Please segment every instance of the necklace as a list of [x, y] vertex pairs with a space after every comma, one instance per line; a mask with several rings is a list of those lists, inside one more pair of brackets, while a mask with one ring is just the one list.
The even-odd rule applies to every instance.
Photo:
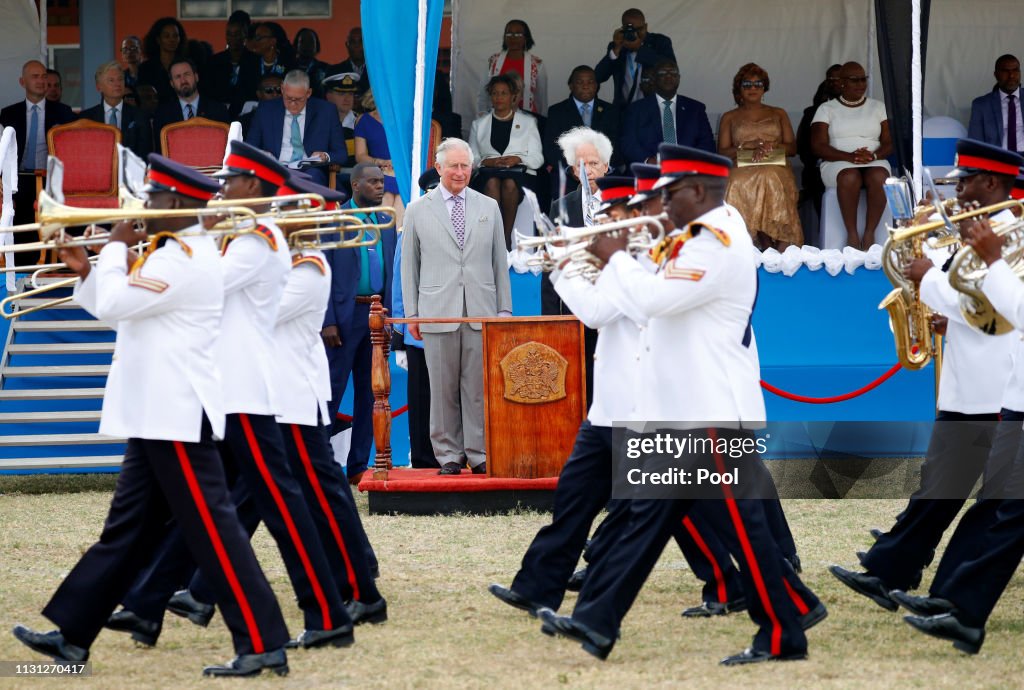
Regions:
[[508, 115], [503, 117], [498, 115], [496, 112], [492, 114], [494, 118], [500, 121], [506, 121], [510, 120], [514, 117], [515, 111], [511, 110]]
[[844, 105], [848, 107], [858, 107], [864, 104], [867, 100], [867, 96], [865, 95], [856, 101], [848, 101], [843, 96], [839, 96], [838, 100]]

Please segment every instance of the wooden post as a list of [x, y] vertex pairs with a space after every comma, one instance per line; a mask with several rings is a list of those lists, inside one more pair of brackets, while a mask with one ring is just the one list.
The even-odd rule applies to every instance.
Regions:
[[390, 439], [391, 429], [391, 411], [389, 399], [391, 388], [389, 362], [390, 336], [385, 326], [386, 309], [382, 306], [380, 295], [373, 295], [369, 315], [369, 327], [371, 332], [372, 360], [371, 385], [374, 396], [373, 415], [373, 430], [376, 449], [372, 476], [376, 480], [388, 480], [388, 471], [392, 468]]

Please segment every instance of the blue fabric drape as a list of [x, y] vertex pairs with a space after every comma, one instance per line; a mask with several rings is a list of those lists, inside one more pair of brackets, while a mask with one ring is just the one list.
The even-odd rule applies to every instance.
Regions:
[[[371, 79], [373, 95], [387, 134], [388, 144], [399, 189], [404, 203], [409, 204], [411, 188], [417, 181], [411, 178], [416, 62], [418, 4], [417, 0], [375, 0], [361, 3], [361, 16], [365, 55]], [[444, 0], [427, 0], [426, 36], [422, 141], [421, 159], [425, 165], [430, 126], [434, 80]]]

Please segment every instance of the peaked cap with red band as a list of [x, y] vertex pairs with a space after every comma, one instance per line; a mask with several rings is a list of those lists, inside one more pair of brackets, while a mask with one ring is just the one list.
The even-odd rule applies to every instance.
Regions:
[[628, 202], [634, 191], [634, 185], [633, 178], [626, 176], [604, 176], [597, 179], [596, 183], [601, 192], [601, 204], [596, 212], [603, 213], [614, 206]]
[[943, 177], [968, 177], [979, 174], [997, 174], [1015, 177], [1020, 173], [1020, 169], [1024, 162], [1024, 157], [1016, 153], [1003, 148], [972, 139], [959, 139], [956, 145], [956, 167]]
[[634, 194], [627, 203], [631, 205], [639, 204], [655, 196], [659, 195], [660, 192], [654, 190], [654, 186], [660, 176], [660, 167], [654, 164], [638, 163], [634, 163], [629, 167], [634, 177]]
[[190, 167], [154, 153], [148, 156], [149, 168], [147, 176], [147, 184], [143, 191], [148, 193], [161, 192], [169, 192], [205, 201], [210, 201], [220, 188], [219, 182], [201, 173]]
[[281, 186], [288, 177], [288, 169], [266, 152], [240, 140], [232, 140], [230, 144], [230, 152], [221, 170], [212, 175], [217, 178], [224, 178], [239, 175], [251, 175], [277, 187]]
[[653, 189], [659, 191], [682, 177], [698, 175], [727, 178], [732, 167], [731, 159], [717, 154], [694, 148], [672, 144], [662, 143], [658, 148], [661, 176], [657, 181]]
[[307, 175], [297, 175], [293, 172], [277, 191], [277, 196], [285, 196], [295, 194], [318, 194], [325, 199], [327, 210], [332, 210], [336, 208], [347, 200], [347, 195], [343, 192], [320, 185], [312, 181]]

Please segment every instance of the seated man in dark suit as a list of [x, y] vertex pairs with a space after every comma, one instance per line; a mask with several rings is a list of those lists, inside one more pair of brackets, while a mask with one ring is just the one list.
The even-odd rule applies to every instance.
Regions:
[[[551, 204], [550, 217], [556, 220], [564, 210], [565, 215], [564, 224], [573, 227], [591, 226], [601, 201], [601, 191], [595, 182], [607, 173], [613, 150], [611, 140], [602, 133], [586, 127], [576, 127], [562, 134], [557, 142], [563, 156], [567, 162], [571, 178], [578, 181], [580, 163], [585, 166], [589, 192], [585, 195], [581, 186]], [[557, 294], [551, 281], [544, 278], [541, 282], [541, 310], [543, 315], [567, 315], [572, 313]], [[587, 409], [592, 401], [593, 379], [593, 358], [597, 341], [597, 330], [585, 328], [585, 356], [587, 387]]]
[[347, 59], [335, 65], [329, 70], [327, 74], [354, 73], [359, 75], [358, 87], [359, 85], [358, 96], [362, 96], [370, 86], [370, 82], [366, 64], [361, 27], [352, 27], [347, 37], [345, 44], [348, 54]]
[[993, 91], [973, 99], [967, 137], [1019, 153], [1024, 152], [1024, 113], [1021, 106], [1021, 73], [1019, 59], [1012, 55], [1006, 53], [996, 60], [994, 73], [997, 83]]
[[247, 137], [252, 119], [259, 104], [265, 101], [277, 100], [281, 98], [283, 80], [281, 76], [273, 73], [268, 73], [260, 78], [258, 87], [255, 92], [255, 100], [246, 102], [245, 106], [242, 108], [243, 112], [237, 119], [241, 123], [243, 131], [243, 138]]
[[[328, 405], [329, 416], [336, 428], [336, 416], [351, 373], [354, 391], [352, 434], [346, 469], [350, 483], [356, 484], [368, 465], [372, 438], [372, 414], [374, 399], [371, 383], [371, 360], [372, 352], [368, 316], [372, 296], [379, 295], [385, 308], [390, 311], [396, 241], [396, 232], [394, 228], [381, 231], [381, 242], [373, 247], [326, 250], [325, 254], [331, 269], [331, 294], [325, 317], [322, 335], [327, 351], [330, 369], [331, 399]], [[380, 206], [384, 192], [384, 175], [379, 167], [361, 162], [352, 171], [352, 198], [340, 208], [352, 210]], [[358, 215], [371, 223], [386, 223], [389, 219], [385, 213], [372, 212]]]
[[226, 49], [213, 55], [208, 64], [204, 79], [207, 95], [227, 105], [232, 116], [236, 118], [257, 87], [259, 72], [259, 56], [245, 48], [249, 24], [248, 15], [236, 11], [228, 20], [225, 29]]
[[622, 16], [622, 26], [616, 29], [605, 55], [595, 67], [596, 78], [600, 84], [612, 77], [614, 86], [613, 102], [623, 107], [640, 99], [642, 95], [639, 86], [641, 72], [644, 66], [654, 66], [662, 60], [675, 60], [671, 39], [665, 35], [648, 32], [645, 18], [641, 10], [633, 8], [625, 11]]
[[[0, 110], [0, 127], [11, 127], [15, 130], [18, 149], [19, 174], [18, 191], [14, 196], [15, 211], [14, 224], [32, 223], [35, 218], [34, 204], [36, 191], [34, 170], [45, 170], [47, 158], [47, 133], [54, 126], [71, 122], [77, 119], [71, 108], [62, 103], [46, 101], [46, 67], [40, 61], [30, 60], [24, 64], [19, 82], [25, 91], [25, 99]], [[36, 261], [36, 256], [23, 252], [16, 254], [20, 266]], [[14, 238], [24, 241], [31, 241], [30, 233], [19, 233]]]
[[194, 117], [201, 117], [230, 124], [231, 120], [227, 107], [218, 101], [208, 97], [201, 96], [198, 90], [199, 75], [192, 60], [185, 59], [174, 62], [169, 69], [171, 87], [177, 96], [175, 100], [160, 104], [153, 118], [154, 150], [159, 150], [160, 132], [166, 125], [190, 119]]
[[[617, 141], [619, 137], [619, 107], [597, 98], [599, 86], [593, 69], [585, 65], [580, 65], [573, 69], [568, 81], [570, 97], [549, 107], [547, 124], [542, 139], [545, 163], [551, 173], [553, 186], [559, 184], [558, 168], [565, 165], [565, 159], [557, 142], [562, 134], [575, 127], [585, 126], [605, 134], [610, 141]], [[612, 166], [617, 163], [613, 155]], [[567, 181], [576, 179], [570, 176]]]
[[665, 142], [702, 149], [709, 152], [715, 152], [715, 142], [704, 104], [677, 93], [680, 81], [679, 69], [674, 61], [665, 60], [658, 63], [655, 68], [655, 93], [629, 106], [625, 113], [620, 146], [623, 155], [628, 163], [641, 162], [656, 163], [659, 144]]
[[[246, 142], [267, 152], [285, 165], [295, 166], [304, 159], [315, 158], [321, 163], [345, 160], [346, 155], [344, 139], [336, 108], [325, 101], [311, 97], [312, 92], [308, 75], [300, 70], [292, 70], [285, 77], [282, 87], [282, 98], [261, 103], [253, 116]], [[312, 167], [307, 170], [314, 181], [322, 185], [327, 185], [326, 167]]]
[[139, 109], [126, 103], [124, 99], [125, 92], [124, 73], [119, 63], [114, 60], [103, 64], [96, 70], [95, 77], [96, 88], [102, 97], [100, 103], [79, 113], [81, 118], [117, 126], [122, 132], [122, 145], [144, 160], [152, 150], [152, 137], [149, 120]]

